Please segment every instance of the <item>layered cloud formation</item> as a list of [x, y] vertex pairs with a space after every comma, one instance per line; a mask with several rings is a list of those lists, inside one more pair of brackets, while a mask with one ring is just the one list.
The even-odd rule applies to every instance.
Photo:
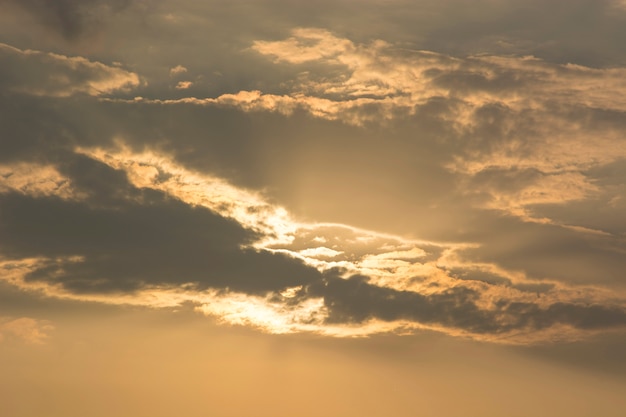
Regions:
[[31, 169], [30, 182], [22, 177], [20, 187], [5, 191], [2, 197], [3, 277], [23, 289], [39, 290], [50, 296], [115, 303], [165, 307], [191, 302], [202, 311], [232, 323], [250, 324], [271, 332], [309, 331], [339, 335], [363, 335], [375, 332], [426, 328], [483, 339], [519, 342], [579, 336], [584, 332], [623, 327], [626, 323], [623, 298], [597, 288], [569, 286], [545, 280], [538, 282], [490, 264], [463, 261], [462, 250], [470, 245], [417, 241], [356, 229], [337, 224], [313, 224], [296, 222], [282, 209], [263, 200], [261, 196], [233, 187], [218, 179], [195, 174], [154, 153], [136, 154], [122, 148], [116, 150], [80, 149], [64, 158], [55, 175], [68, 189], [53, 195], [38, 185], [52, 168]]
[[529, 221], [548, 222], [553, 220], [533, 212], [533, 206], [584, 200], [588, 197], [598, 197], [619, 205], [621, 189], [600, 188], [589, 172], [595, 168], [621, 162], [626, 156], [626, 143], [623, 139], [623, 120], [626, 70], [622, 68], [596, 69], [570, 64], [552, 64], [533, 57], [470, 56], [462, 59], [427, 51], [405, 50], [381, 41], [360, 45], [320, 29], [296, 29], [288, 39], [280, 41], [255, 41], [251, 49], [281, 64], [298, 65], [299, 77], [288, 82], [290, 93], [281, 95], [255, 90], [222, 95], [216, 98], [186, 98], [170, 100], [139, 100], [147, 103], [168, 105], [191, 104], [233, 107], [246, 111], [269, 111], [289, 115], [303, 110], [315, 117], [361, 126], [410, 119], [424, 120], [443, 126], [440, 139], [456, 149], [445, 167], [465, 177], [462, 186], [479, 199], [482, 207], [504, 211]]
[[[458, 57], [427, 51], [409, 50], [378, 40], [360, 44], [321, 29], [299, 28], [284, 40], [254, 40], [242, 53], [267, 59], [279, 68], [295, 68], [295, 76], [262, 90], [243, 90], [214, 97], [126, 98], [132, 91], [148, 90], [137, 73], [91, 60], [0, 45], [5, 95], [0, 98], [11, 119], [3, 129], [5, 139], [0, 145], [0, 278], [21, 289], [59, 298], [154, 307], [176, 307], [186, 304], [229, 323], [251, 325], [273, 333], [304, 331], [337, 336], [366, 335], [381, 332], [409, 333], [424, 329], [503, 343], [527, 343], [576, 338], [602, 331], [623, 330], [626, 326], [626, 296], [621, 282], [609, 289], [584, 270], [581, 279], [568, 279], [570, 268], [560, 268], [560, 275], [528, 256], [500, 252], [499, 239], [509, 245], [518, 243], [507, 232], [529, 233], [529, 240], [554, 239], [556, 256], [565, 241], [605, 262], [611, 274], [623, 267], [625, 228], [619, 214], [624, 206], [625, 119], [626, 68], [596, 69], [576, 65], [551, 63], [537, 58], [488, 55]], [[295, 169], [316, 178], [330, 169], [345, 173], [376, 171], [383, 185], [401, 183], [405, 174], [391, 167], [406, 148], [433, 156], [431, 164], [416, 167], [414, 173], [448, 187], [425, 187], [448, 211], [442, 223], [470, 214], [484, 230], [449, 233], [450, 239], [423, 239], [373, 231], [348, 224], [300, 219], [276, 199], [271, 181], [254, 178], [263, 143], [266, 161], [282, 177], [289, 176], [289, 161], [296, 158], [287, 131], [268, 139], [275, 131], [254, 119], [261, 113], [277, 124], [302, 123], [337, 140], [342, 134], [362, 141], [351, 148], [319, 139], [325, 159], [337, 154], [340, 163]], [[165, 71], [183, 93], [194, 83], [175, 79], [189, 70], [180, 64]], [[398, 133], [398, 142], [364, 139], [366, 130]], [[347, 158], [367, 148], [370, 165], [360, 166]], [[589, 214], [601, 205], [609, 216], [599, 220]], [[407, 180], [402, 196], [413, 192]], [[334, 185], [321, 184], [322, 195]], [[470, 218], [457, 229], [472, 227]], [[7, 329], [22, 329], [11, 321]]]

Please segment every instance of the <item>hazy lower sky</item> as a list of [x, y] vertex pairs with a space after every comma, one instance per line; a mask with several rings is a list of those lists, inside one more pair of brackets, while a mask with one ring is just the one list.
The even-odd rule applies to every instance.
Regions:
[[626, 4], [624, 0], [337, 0], [333, 1], [101, 0], [0, 0], [0, 414], [13, 417], [184, 417], [569, 416], [622, 416], [626, 407]]

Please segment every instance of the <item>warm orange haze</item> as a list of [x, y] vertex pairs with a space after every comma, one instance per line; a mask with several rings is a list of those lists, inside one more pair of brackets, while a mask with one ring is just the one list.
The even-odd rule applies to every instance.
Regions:
[[626, 61], [626, 3], [619, 0], [529, 0], [351, 1], [77, 0], [5, 0], [0, 2], [0, 417], [325, 416], [623, 416], [626, 409]]

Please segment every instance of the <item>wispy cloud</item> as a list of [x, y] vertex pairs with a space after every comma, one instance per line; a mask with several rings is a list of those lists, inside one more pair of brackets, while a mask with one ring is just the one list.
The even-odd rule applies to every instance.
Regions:
[[73, 57], [51, 53], [32, 50], [20, 50], [9, 45], [0, 43], [0, 62], [2, 62], [0, 85], [8, 91], [38, 96], [66, 97], [78, 94], [85, 94], [91, 96], [97, 96], [104, 95], [119, 91], [127, 91], [138, 86], [140, 82], [139, 75], [114, 66], [109, 66], [99, 62], [95, 62], [79, 56]]
[[11, 191], [19, 192], [23, 194], [41, 197], [44, 196], [54, 196], [66, 199], [76, 199], [81, 197], [72, 192], [69, 178], [63, 175], [52, 165], [41, 165], [33, 163], [17, 163], [13, 164], [0, 165], [0, 193], [5, 193]]

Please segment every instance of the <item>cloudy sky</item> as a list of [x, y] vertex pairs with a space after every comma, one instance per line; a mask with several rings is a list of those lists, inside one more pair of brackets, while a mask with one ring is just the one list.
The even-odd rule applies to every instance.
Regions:
[[626, 2], [619, 0], [324, 0], [309, 2], [292, 0], [0, 0], [0, 411], [14, 417], [323, 416], [621, 416], [626, 406], [626, 115]]

